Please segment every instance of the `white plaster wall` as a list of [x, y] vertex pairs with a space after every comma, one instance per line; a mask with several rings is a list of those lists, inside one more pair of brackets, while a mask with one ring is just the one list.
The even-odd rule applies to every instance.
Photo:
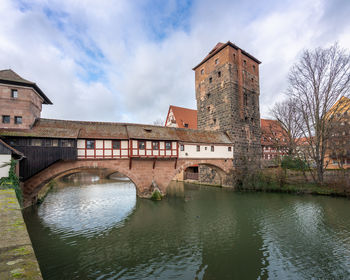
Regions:
[[[121, 148], [123, 149], [128, 148], [128, 141], [121, 141]], [[137, 148], [137, 145], [136, 146]]]
[[[197, 145], [191, 144], [184, 144], [185, 148], [182, 152], [179, 147], [179, 158], [229, 158], [233, 158], [233, 147], [229, 145], [214, 145], [214, 152], [211, 152], [211, 146], [213, 145], [208, 145], [204, 144], [200, 145], [200, 150], [201, 151], [197, 152]], [[231, 147], [231, 151], [228, 151], [228, 147]]]
[[9, 176], [9, 172], [10, 166], [8, 165], [4, 167], [1, 167], [3, 164], [8, 163], [11, 161], [11, 155], [2, 155], [1, 153], [0, 158], [0, 178], [4, 177], [8, 177]]
[[112, 141], [110, 140], [106, 140], [105, 139], [104, 144], [105, 149], [111, 149], [112, 147]]
[[80, 148], [85, 148], [85, 140], [79, 139], [77, 142], [77, 147]]

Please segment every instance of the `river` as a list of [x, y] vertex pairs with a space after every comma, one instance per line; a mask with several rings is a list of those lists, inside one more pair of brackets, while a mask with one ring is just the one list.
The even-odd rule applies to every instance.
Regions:
[[306, 195], [302, 196], [286, 194], [264, 193], [242, 193], [214, 187], [209, 187], [173, 182], [169, 188], [169, 195], [163, 200], [158, 202], [137, 198], [135, 187], [130, 181], [104, 181], [87, 184], [66, 183], [50, 192], [41, 206], [26, 209], [23, 214], [44, 279], [227, 279], [350, 279], [350, 203], [349, 199]]

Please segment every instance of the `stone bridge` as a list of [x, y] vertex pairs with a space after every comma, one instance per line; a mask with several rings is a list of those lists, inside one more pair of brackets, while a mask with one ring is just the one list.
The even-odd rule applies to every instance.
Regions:
[[148, 159], [133, 160], [131, 168], [129, 159], [108, 160], [104, 159], [98, 160], [94, 159], [92, 160], [80, 160], [60, 161], [53, 164], [22, 183], [23, 197], [23, 204], [25, 208], [36, 202], [38, 194], [42, 187], [51, 180], [57, 178], [84, 170], [96, 170], [96, 172], [101, 172], [107, 176], [117, 172], [119, 172], [126, 176], [135, 184], [138, 196], [148, 198], [152, 192], [152, 182], [156, 183], [163, 194], [166, 194], [168, 185], [175, 175], [189, 167], [195, 165], [204, 166], [208, 166], [215, 170], [219, 174], [222, 186], [229, 186], [233, 182], [229, 179], [233, 169], [233, 161], [230, 159], [186, 159], [152, 160]]

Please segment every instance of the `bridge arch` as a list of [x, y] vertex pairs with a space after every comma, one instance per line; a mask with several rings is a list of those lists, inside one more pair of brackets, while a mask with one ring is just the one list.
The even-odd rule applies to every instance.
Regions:
[[110, 174], [119, 172], [126, 176], [135, 184], [138, 197], [150, 197], [154, 183], [158, 186], [162, 193], [166, 194], [167, 188], [174, 176], [191, 165], [203, 165], [210, 166], [220, 173], [220, 185], [226, 185], [228, 174], [233, 168], [232, 160], [218, 159], [203, 160], [193, 159], [151, 160], [133, 160], [131, 165], [130, 159], [108, 160], [83, 160], [61, 161], [55, 163], [38, 173], [22, 183], [23, 197], [23, 202], [24, 208], [34, 203], [41, 188], [52, 179], [82, 170], [90, 169], [101, 170], [106, 174]]
[[232, 160], [221, 160], [223, 159], [217, 160], [214, 159], [210, 160], [205, 160], [193, 159], [191, 160], [184, 160], [180, 161], [178, 167], [175, 172], [174, 176], [175, 176], [181, 172], [194, 165], [198, 165], [200, 167], [208, 167], [216, 171], [220, 179], [220, 181], [216, 184], [223, 186], [231, 186], [229, 179], [231, 173], [233, 169], [233, 165]]
[[94, 170], [98, 174], [107, 177], [116, 172], [118, 172], [128, 177], [135, 185], [138, 196], [142, 196], [146, 185], [142, 182], [137, 173], [129, 169], [128, 160], [111, 161], [107, 160], [102, 160], [98, 161], [94, 160], [83, 160], [81, 161], [60, 161], [53, 164], [30, 178], [22, 184], [23, 198], [23, 205], [26, 207], [36, 202], [38, 194], [42, 187], [50, 181], [50, 180], [60, 178], [72, 174], [84, 171], [90, 171]]

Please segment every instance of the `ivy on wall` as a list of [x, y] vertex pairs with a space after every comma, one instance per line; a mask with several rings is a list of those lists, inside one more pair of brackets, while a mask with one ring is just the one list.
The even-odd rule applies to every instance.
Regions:
[[3, 167], [10, 164], [9, 175], [8, 177], [4, 177], [0, 179], [0, 189], [14, 189], [19, 203], [22, 207], [22, 198], [23, 198], [22, 194], [22, 190], [21, 190], [18, 176], [17, 176], [15, 171], [17, 163], [17, 161], [13, 159], [10, 160], [12, 161], [0, 167]]

